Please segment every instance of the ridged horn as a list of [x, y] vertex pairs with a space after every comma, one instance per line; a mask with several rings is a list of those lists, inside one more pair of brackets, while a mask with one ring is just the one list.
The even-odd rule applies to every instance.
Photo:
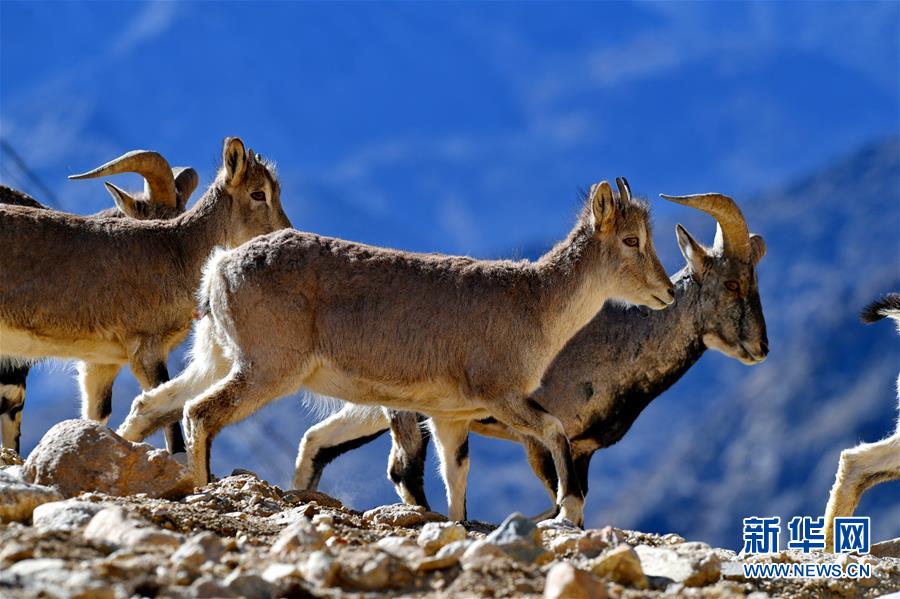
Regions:
[[196, 189], [199, 184], [199, 176], [195, 169], [188, 167], [175, 167], [171, 169], [180, 201], [185, 205], [192, 194]]
[[623, 201], [630, 201], [631, 197], [631, 193], [630, 188], [627, 183], [624, 177], [616, 177], [616, 183], [619, 193], [620, 199]]
[[88, 172], [69, 176], [68, 179], [87, 179], [129, 172], [139, 173], [145, 180], [145, 184], [148, 194], [148, 200], [154, 203], [171, 207], [177, 207], [177, 193], [174, 176], [168, 163], [162, 155], [156, 152], [144, 150], [134, 150]]
[[707, 193], [694, 195], [676, 196], [660, 194], [661, 198], [700, 210], [712, 216], [718, 222], [717, 241], [721, 241], [724, 251], [727, 255], [746, 262], [750, 262], [751, 254], [750, 235], [746, 221], [740, 209], [732, 198], [718, 193]]

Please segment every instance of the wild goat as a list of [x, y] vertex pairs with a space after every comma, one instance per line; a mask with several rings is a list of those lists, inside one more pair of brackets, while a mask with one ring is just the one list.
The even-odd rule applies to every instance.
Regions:
[[[141, 220], [104, 217], [81, 217], [56, 211], [0, 205], [0, 236], [6, 245], [4, 283], [0, 290], [0, 337], [3, 341], [2, 355], [18, 359], [33, 359], [47, 356], [81, 360], [88, 364], [81, 377], [85, 416], [104, 421], [110, 414], [108, 390], [121, 365], [128, 364], [145, 390], [168, 380], [166, 356], [187, 335], [196, 305], [195, 293], [201, 278], [203, 264], [216, 246], [236, 246], [260, 234], [291, 226], [280, 205], [280, 188], [272, 166], [244, 146], [238, 138], [227, 138], [223, 150], [223, 166], [205, 195], [189, 210], [170, 220]], [[107, 184], [113, 194], [127, 206], [130, 195]], [[153, 186], [166, 183], [162, 177], [158, 180], [148, 179], [150, 195], [158, 198]], [[170, 185], [166, 197], [176, 198]]]
[[[210, 442], [223, 427], [245, 418], [270, 401], [304, 387], [313, 392], [353, 402], [419, 411], [432, 417], [453, 519], [465, 519], [466, 438], [469, 420], [491, 416], [526, 435], [534, 436], [551, 451], [561, 484], [557, 498], [561, 516], [580, 523], [582, 494], [571, 476], [571, 453], [561, 424], [530, 397], [548, 363], [570, 337], [594, 315], [607, 298], [617, 298], [662, 309], [674, 301], [673, 287], [654, 253], [647, 206], [632, 199], [625, 183], [619, 180], [619, 199], [605, 181], [593, 187], [586, 208], [569, 236], [536, 262], [484, 261], [471, 258], [395, 251], [294, 231], [265, 235], [235, 250], [217, 253], [208, 263], [201, 288], [201, 305], [212, 323], [197, 331], [193, 360], [206, 364], [137, 399], [120, 432], [126, 439], [139, 439], [184, 409], [189, 463], [198, 486], [208, 482]], [[211, 375], [205, 379], [196, 375], [202, 369]]]
[[[834, 485], [831, 490], [825, 513], [825, 530], [826, 550], [830, 552], [834, 550], [834, 518], [852, 516], [863, 494], [872, 487], [883, 482], [900, 479], [900, 421], [898, 421], [895, 432], [883, 440], [873, 443], [862, 443], [853, 448], [842, 451]], [[861, 316], [864, 323], [873, 323], [888, 317], [894, 320], [900, 332], [900, 293], [890, 293], [864, 309]], [[900, 375], [897, 384], [899, 401], [900, 399]]]
[[[740, 209], [730, 198], [716, 194], [664, 198], [705, 211], [718, 220], [718, 232], [712, 249], [704, 248], [681, 224], [676, 227], [676, 239], [687, 264], [673, 279], [676, 292], [676, 303], [666, 311], [652, 313], [608, 303], [595, 318], [571, 339], [549, 367], [532, 398], [561, 421], [572, 443], [574, 466], [582, 490], [587, 493], [589, 464], [594, 451], [619, 442], [645, 407], [678, 380], [710, 347], [750, 365], [760, 363], [768, 353], [766, 327], [757, 286], [756, 265], [765, 253], [766, 245], [759, 235], [750, 235]], [[328, 461], [381, 435], [390, 424], [393, 440], [388, 473], [403, 501], [428, 506], [423, 485], [426, 445], [415, 414], [348, 406], [307, 431], [299, 448], [294, 487], [314, 490]], [[473, 423], [472, 430], [482, 434], [525, 442], [531, 467], [553, 495], [557, 483], [551, 455], [540, 445], [490, 418]]]
[[[145, 180], [145, 191], [131, 194], [111, 184], [106, 184], [117, 206], [95, 213], [94, 217], [117, 217], [124, 216], [144, 220], [173, 218], [184, 211], [187, 201], [197, 186], [199, 178], [195, 170], [189, 167], [171, 168], [163, 156], [155, 152], [136, 149], [87, 173], [69, 177], [75, 179], [91, 178], [129, 172], [139, 173]], [[2, 446], [19, 452], [22, 414], [26, 393], [26, 380], [33, 360], [7, 359], [0, 356], [0, 425]], [[100, 401], [83, 401], [83, 417], [106, 421], [111, 410], [111, 398], [113, 378], [109, 378], [106, 388], [95, 390], [94, 394]], [[41, 209], [49, 209], [26, 193], [0, 184], [0, 204], [23, 206]], [[184, 442], [179, 425], [167, 428], [166, 437], [170, 449], [183, 449]], [[96, 378], [91, 365], [80, 362], [78, 367], [82, 389], [86, 389], [85, 382]], [[88, 410], [90, 406], [99, 407], [99, 412]]]

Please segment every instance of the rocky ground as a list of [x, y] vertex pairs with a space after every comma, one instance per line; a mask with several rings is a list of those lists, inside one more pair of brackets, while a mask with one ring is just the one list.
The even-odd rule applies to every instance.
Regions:
[[0, 597], [346, 597], [516, 597], [577, 598], [683, 596], [698, 597], [875, 597], [900, 591], [900, 556], [900, 542], [881, 544], [874, 555], [837, 557], [788, 551], [746, 560], [790, 562], [862, 562], [872, 564], [873, 577], [860, 581], [833, 579], [781, 580], [744, 580], [736, 553], [672, 535], [660, 536], [608, 527], [583, 531], [559, 522], [540, 527], [515, 514], [498, 526], [475, 522], [451, 523], [438, 514], [397, 503], [358, 513], [325, 494], [282, 490], [241, 471], [186, 494], [181, 466], [159, 450], [123, 441], [103, 426], [83, 421], [66, 421], [53, 428], [25, 463], [6, 449], [0, 455]]

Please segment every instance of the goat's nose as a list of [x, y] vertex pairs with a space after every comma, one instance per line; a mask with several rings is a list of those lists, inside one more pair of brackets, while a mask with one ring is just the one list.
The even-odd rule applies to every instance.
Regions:
[[764, 340], [760, 342], [760, 350], [763, 356], [765, 356], [769, 353], [769, 349], [768, 342]]
[[675, 291], [673, 287], [669, 287], [667, 291], [669, 298], [673, 300], [675, 299]]

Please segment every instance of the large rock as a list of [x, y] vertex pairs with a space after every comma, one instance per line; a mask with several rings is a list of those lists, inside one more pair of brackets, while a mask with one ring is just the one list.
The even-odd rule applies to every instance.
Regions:
[[543, 595], [543, 599], [606, 599], [607, 594], [605, 585], [588, 573], [573, 567], [570, 563], [560, 562], [553, 565], [547, 575]]
[[393, 504], [380, 506], [365, 512], [363, 516], [364, 520], [374, 524], [381, 524], [396, 527], [410, 527], [433, 521], [446, 521], [445, 517], [440, 514], [428, 511], [423, 506], [402, 504]]
[[36, 507], [42, 504], [59, 500], [63, 497], [54, 489], [39, 485], [29, 484], [5, 472], [0, 469], [0, 521], [5, 523], [14, 521], [23, 522], [28, 521]]
[[187, 469], [165, 451], [143, 443], [132, 443], [121, 438], [105, 425], [88, 420], [66, 420], [55, 425], [44, 436], [25, 462], [24, 475], [29, 482], [55, 486], [65, 497], [73, 497], [84, 491], [94, 491], [120, 496], [145, 493], [150, 497], [174, 498], [184, 496], [193, 489]]
[[93, 516], [107, 507], [105, 504], [70, 499], [68, 500], [45, 503], [36, 507], [32, 515], [32, 523], [35, 527], [47, 530], [73, 530], [85, 525], [91, 520]]
[[680, 544], [668, 547], [653, 547], [641, 545], [634, 549], [639, 557], [643, 571], [649, 576], [667, 578], [688, 587], [698, 587], [713, 583], [719, 580], [721, 573], [721, 563], [719, 559], [709, 546], [702, 543], [693, 542]]

